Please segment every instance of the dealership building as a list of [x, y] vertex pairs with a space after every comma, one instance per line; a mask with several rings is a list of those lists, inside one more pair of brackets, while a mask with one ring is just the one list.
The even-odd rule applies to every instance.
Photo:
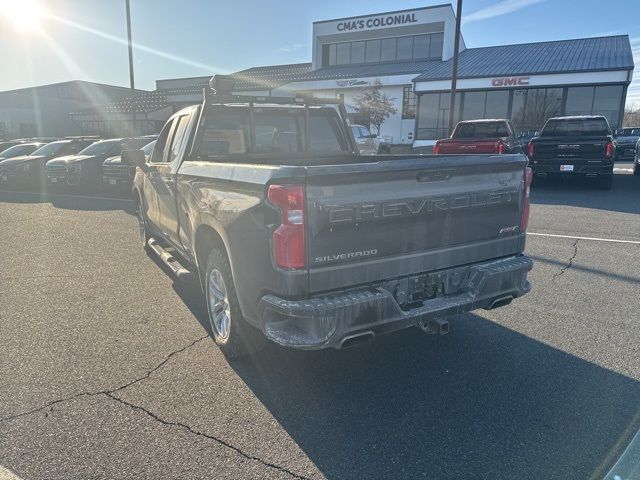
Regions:
[[[313, 22], [311, 62], [253, 67], [234, 73], [237, 93], [279, 96], [307, 95], [333, 98], [343, 94], [352, 123], [367, 124], [368, 120], [358, 113], [354, 107], [356, 97], [377, 85], [397, 109], [382, 125], [380, 134], [393, 144], [429, 143], [448, 134], [452, 63], [455, 35], [455, 13], [450, 3], [421, 8]], [[483, 118], [510, 118], [520, 131], [538, 130], [550, 116], [603, 113], [613, 127], [621, 127], [627, 88], [631, 81], [634, 66], [631, 46], [627, 35], [493, 46], [468, 46], [461, 34], [454, 121]], [[25, 136], [29, 133], [63, 135], [61, 128], [77, 133], [93, 133], [105, 136], [126, 134], [133, 130], [142, 133], [157, 132], [165, 120], [177, 109], [202, 101], [202, 88], [208, 84], [209, 76], [156, 80], [156, 91], [139, 93], [132, 99], [122, 87], [99, 86], [99, 91], [87, 82], [69, 82], [54, 89], [43, 87], [0, 93], [0, 133]], [[47, 105], [47, 118], [33, 119], [33, 109]], [[56, 116], [66, 115], [60, 122], [50, 121]], [[130, 126], [135, 113], [136, 127]], [[106, 104], [95, 99], [109, 99]]]
[[[238, 92], [271, 95], [311, 94], [321, 97], [334, 97], [343, 93], [353, 123], [364, 123], [353, 107], [355, 97], [379, 82], [383, 93], [392, 98], [398, 112], [384, 122], [380, 133], [395, 143], [411, 143], [415, 139], [430, 140], [446, 136], [449, 116], [452, 62], [455, 34], [455, 12], [450, 4], [314, 22], [312, 30], [312, 57], [309, 63], [254, 67], [235, 73]], [[602, 37], [483, 47], [469, 47], [461, 37], [458, 73], [458, 91], [453, 120], [487, 118], [511, 118], [519, 130], [538, 130], [551, 115], [604, 114], [614, 128], [621, 126], [627, 88], [631, 81], [634, 65], [628, 35]], [[164, 80], [170, 88], [189, 87], [201, 79]]]

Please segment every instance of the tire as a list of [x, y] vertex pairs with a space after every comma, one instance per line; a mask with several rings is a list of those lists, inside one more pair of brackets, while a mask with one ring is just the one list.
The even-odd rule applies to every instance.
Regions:
[[598, 184], [598, 188], [602, 190], [609, 190], [612, 188], [612, 184], [613, 174], [603, 174], [605, 175], [600, 175], [597, 180]]
[[230, 266], [226, 253], [219, 249], [213, 249], [209, 254], [206, 264], [205, 285], [205, 292], [208, 315], [211, 329], [215, 341], [225, 356], [229, 358], [236, 358], [252, 354], [262, 349], [266, 341], [266, 337], [257, 329], [246, 322], [242, 315], [236, 293]]
[[633, 174], [635, 176], [640, 176], [640, 166], [637, 161], [634, 161]]
[[380, 147], [378, 149], [378, 154], [389, 154], [391, 153], [390, 148], [390, 146], [386, 145], [380, 145]]
[[148, 223], [144, 209], [142, 197], [139, 193], [136, 193], [137, 200], [136, 203], [136, 216], [137, 216], [140, 234], [140, 240], [142, 244], [144, 250], [149, 254], [151, 250], [148, 244], [148, 240], [150, 239]]

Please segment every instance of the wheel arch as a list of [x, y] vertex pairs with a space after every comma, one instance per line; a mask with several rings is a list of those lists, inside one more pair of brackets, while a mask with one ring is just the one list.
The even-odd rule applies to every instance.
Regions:
[[206, 264], [208, 255], [212, 250], [217, 248], [223, 250], [226, 254], [230, 264], [233, 273], [233, 269], [227, 247], [222, 237], [215, 229], [208, 225], [204, 224], [198, 227], [194, 239], [194, 252], [199, 278], [202, 288], [204, 288], [204, 276], [206, 269]]

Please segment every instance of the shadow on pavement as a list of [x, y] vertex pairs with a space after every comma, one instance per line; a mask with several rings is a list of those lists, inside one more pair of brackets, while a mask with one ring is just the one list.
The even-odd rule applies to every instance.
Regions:
[[298, 352], [272, 346], [253, 359], [231, 365], [298, 445], [327, 478], [519, 478], [602, 478], [639, 427], [640, 383], [519, 334], [470, 313], [453, 321], [453, 333], [444, 337], [428, 337], [414, 329], [378, 339], [375, 343], [348, 351]]
[[71, 192], [62, 192], [48, 191], [36, 192], [13, 189], [0, 189], [0, 203], [32, 204], [43, 203], [49, 203], [56, 208], [72, 210], [91, 211], [104, 211], [121, 210], [131, 215], [135, 215], [135, 207], [132, 201], [125, 195], [119, 195], [102, 192], [98, 192], [87, 194]]
[[[640, 426], [640, 383], [500, 326], [472, 313], [452, 320], [452, 333], [443, 337], [427, 336], [415, 328], [382, 337], [373, 342], [350, 350], [294, 351], [269, 343], [264, 351], [248, 359], [232, 361], [230, 365], [315, 465], [328, 479], [357, 478], [416, 478], [569, 479], [602, 478]], [[206, 309], [197, 281], [173, 283], [175, 290], [210, 335]]]
[[[614, 174], [613, 187], [607, 191], [599, 190], [592, 180], [581, 178], [560, 179], [556, 178], [542, 179], [531, 189], [531, 204], [556, 205], [564, 205], [602, 210], [640, 214], [640, 178], [632, 175], [624, 174]], [[635, 196], [638, 201], [628, 201]]]

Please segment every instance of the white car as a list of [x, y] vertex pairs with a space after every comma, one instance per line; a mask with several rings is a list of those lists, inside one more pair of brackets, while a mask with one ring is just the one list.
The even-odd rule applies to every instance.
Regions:
[[382, 154], [391, 154], [391, 149], [390, 144], [386, 142], [384, 138], [370, 132], [369, 128], [362, 125], [351, 125], [351, 128], [361, 154], [367, 155]]

